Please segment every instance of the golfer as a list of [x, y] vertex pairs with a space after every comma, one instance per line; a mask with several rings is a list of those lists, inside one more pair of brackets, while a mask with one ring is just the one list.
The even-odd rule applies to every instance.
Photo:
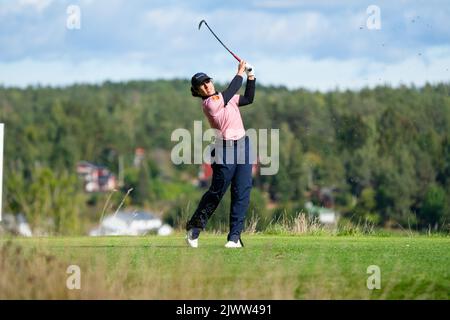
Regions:
[[[225, 247], [230, 248], [238, 248], [243, 247], [241, 236], [244, 226], [244, 221], [249, 204], [252, 185], [252, 159], [250, 159], [250, 148], [249, 139], [246, 135], [239, 108], [252, 103], [255, 95], [255, 82], [254, 69], [242, 59], [239, 64], [237, 73], [225, 91], [217, 93], [211, 78], [204, 73], [196, 73], [191, 80], [191, 92], [194, 97], [200, 97], [202, 101], [202, 109], [212, 128], [216, 129], [216, 137], [215, 146], [211, 153], [213, 174], [211, 185], [208, 190], [202, 197], [196, 210], [186, 226], [187, 233], [186, 242], [191, 247], [198, 247], [198, 240], [200, 232], [205, 229], [207, 222], [214, 212], [226, 191], [231, 183], [230, 229]], [[242, 85], [245, 72], [247, 76], [247, 81], [244, 96], [237, 94]]]

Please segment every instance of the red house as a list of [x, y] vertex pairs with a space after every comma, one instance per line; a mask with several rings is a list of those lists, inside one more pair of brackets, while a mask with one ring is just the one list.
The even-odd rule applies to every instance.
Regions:
[[84, 188], [86, 192], [105, 192], [115, 190], [117, 187], [117, 180], [114, 174], [109, 171], [106, 167], [100, 166], [95, 165], [86, 161], [82, 161], [77, 164], [77, 172], [80, 177], [84, 180]]

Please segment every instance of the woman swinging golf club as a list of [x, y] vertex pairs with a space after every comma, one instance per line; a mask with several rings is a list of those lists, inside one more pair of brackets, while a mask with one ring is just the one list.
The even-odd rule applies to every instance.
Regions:
[[[245, 215], [249, 205], [250, 196], [252, 185], [252, 159], [250, 159], [250, 148], [249, 139], [246, 135], [239, 108], [252, 103], [255, 95], [255, 82], [254, 69], [241, 59], [239, 63], [237, 73], [225, 91], [219, 93], [215, 89], [210, 77], [204, 73], [196, 73], [191, 80], [191, 91], [193, 96], [202, 98], [202, 109], [212, 128], [216, 129], [216, 140], [215, 147], [211, 153], [213, 174], [210, 188], [202, 197], [196, 210], [186, 226], [187, 231], [186, 242], [191, 247], [198, 247], [198, 240], [200, 232], [205, 229], [207, 222], [219, 204], [231, 182], [230, 229], [225, 247], [230, 248], [238, 248], [243, 247], [241, 236], [244, 226]], [[248, 75], [244, 96], [237, 94], [242, 84], [244, 72]]]

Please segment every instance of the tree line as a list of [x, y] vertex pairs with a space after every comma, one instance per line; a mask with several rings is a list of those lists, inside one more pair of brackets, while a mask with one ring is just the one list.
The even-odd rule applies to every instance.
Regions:
[[[252, 214], [271, 219], [282, 211], [294, 214], [303, 209], [306, 201], [318, 201], [314, 197], [315, 191], [325, 187], [332, 190], [336, 209], [345, 218], [352, 220], [367, 220], [379, 226], [396, 227], [413, 226], [417, 228], [448, 228], [450, 215], [450, 83], [433, 85], [365, 88], [357, 91], [337, 90], [324, 93], [301, 89], [291, 90], [284, 87], [258, 86], [254, 103], [241, 109], [246, 128], [263, 129], [280, 128], [280, 167], [277, 176], [256, 176]], [[158, 207], [172, 223], [176, 223], [182, 215], [191, 214], [202, 191], [188, 182], [197, 175], [198, 165], [175, 166], [152, 155], [169, 153], [174, 144], [170, 139], [172, 131], [179, 127], [193, 131], [194, 120], [202, 120], [206, 130], [209, 126], [202, 112], [199, 101], [190, 95], [189, 82], [185, 80], [157, 81], [106, 82], [100, 85], [76, 85], [60, 88], [54, 87], [0, 88], [0, 122], [5, 123], [5, 202], [5, 211], [22, 212], [36, 225], [41, 225], [47, 216], [52, 218], [54, 231], [60, 233], [81, 232], [85, 211], [95, 221], [104, 202], [105, 195], [85, 195], [75, 173], [76, 162], [85, 160], [104, 165], [117, 174], [119, 157], [123, 156], [125, 165], [125, 183], [122, 194], [130, 187], [134, 189], [127, 201], [129, 205]], [[134, 151], [137, 146], [146, 149], [147, 158], [139, 168], [132, 167]], [[224, 211], [216, 216], [218, 223], [226, 223], [227, 208], [219, 209]], [[266, 209], [268, 201], [277, 205], [275, 211]]]

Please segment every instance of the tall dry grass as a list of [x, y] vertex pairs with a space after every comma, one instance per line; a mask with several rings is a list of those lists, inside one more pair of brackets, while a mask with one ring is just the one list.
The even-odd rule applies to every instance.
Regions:
[[[279, 218], [270, 222], [262, 232], [263, 233], [284, 235], [282, 234], [297, 235], [308, 235], [331, 234], [335, 231], [335, 226], [327, 226], [321, 223], [317, 217], [312, 217], [302, 212], [298, 212], [295, 216], [283, 215]], [[251, 219], [247, 224], [246, 233], [254, 233], [258, 229], [257, 225], [259, 221], [258, 219]]]
[[234, 274], [223, 272], [223, 260], [212, 257], [210, 261], [203, 263], [197, 260], [193, 260], [189, 254], [181, 255], [173, 265], [162, 268], [160, 264], [151, 262], [141, 268], [133, 267], [131, 262], [133, 258], [131, 252], [119, 258], [117, 262], [112, 265], [104, 255], [93, 259], [87, 256], [80, 261], [80, 257], [75, 258], [81, 270], [81, 290], [69, 290], [66, 285], [67, 278], [71, 275], [66, 273], [67, 267], [74, 264], [74, 259], [66, 255], [62, 257], [47, 253], [46, 250], [25, 248], [10, 241], [0, 245], [0, 299], [294, 299], [294, 284], [292, 277], [275, 268], [261, 266], [259, 274], [243, 270]]
[[[78, 299], [83, 298], [88, 299], [92, 299], [101, 297], [106, 298], [111, 298], [117, 296], [106, 285], [96, 272], [86, 272], [83, 276], [85, 277], [83, 290], [69, 290], [65, 284], [69, 275], [65, 272], [71, 263], [56, 257], [56, 256], [34, 248], [25, 248], [10, 241], [0, 245], [0, 299]], [[87, 266], [83, 270], [90, 270]]]

